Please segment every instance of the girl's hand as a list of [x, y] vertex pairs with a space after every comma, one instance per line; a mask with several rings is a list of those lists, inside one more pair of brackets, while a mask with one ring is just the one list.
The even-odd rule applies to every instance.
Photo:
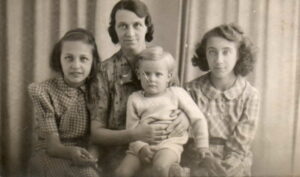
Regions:
[[71, 157], [72, 162], [76, 165], [87, 166], [91, 166], [96, 164], [97, 163], [97, 159], [92, 156], [86, 149], [79, 147], [69, 147], [70, 159]]
[[144, 163], [151, 163], [153, 157], [156, 152], [157, 152], [157, 148], [154, 146], [145, 145], [140, 151], [139, 153], [139, 157], [143, 164]]
[[178, 110], [174, 110], [171, 114], [170, 116], [172, 117], [176, 117], [172, 123], [168, 126], [167, 131], [167, 132], [171, 133], [169, 135], [169, 137], [179, 137], [183, 135], [187, 130], [189, 127], [189, 121], [187, 117], [182, 111]]
[[168, 133], [166, 130], [166, 129], [168, 125], [159, 124], [153, 125], [149, 125], [155, 121], [154, 119], [148, 119], [146, 120], [141, 122], [135, 130], [135, 131], [134, 135], [136, 136], [135, 140], [138, 140], [146, 142], [150, 144], [156, 144], [161, 141], [167, 139], [168, 135]]

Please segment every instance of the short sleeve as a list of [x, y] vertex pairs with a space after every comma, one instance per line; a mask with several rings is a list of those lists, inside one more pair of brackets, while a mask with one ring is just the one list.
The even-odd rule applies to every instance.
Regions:
[[99, 99], [96, 100], [98, 101], [89, 104], [88, 107], [91, 114], [91, 120], [99, 121], [105, 128], [107, 125], [108, 114], [109, 102], [109, 83], [107, 75], [106, 77], [106, 73], [104, 70], [100, 70], [97, 75], [98, 79], [98, 84], [93, 86], [91, 89], [98, 89]]
[[30, 84], [28, 88], [28, 92], [32, 100], [34, 111], [34, 116], [37, 121], [37, 123], [43, 133], [58, 133], [58, 130], [56, 122], [55, 117], [54, 109], [52, 104], [50, 95], [47, 93], [46, 89], [39, 84], [32, 83], [34, 84]]

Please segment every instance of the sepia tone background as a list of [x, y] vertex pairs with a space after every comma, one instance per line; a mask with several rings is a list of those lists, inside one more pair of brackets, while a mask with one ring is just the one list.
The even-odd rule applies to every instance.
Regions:
[[[154, 40], [148, 45], [160, 45], [174, 55], [177, 59], [179, 76], [183, 83], [204, 74], [192, 66], [190, 61], [196, 44], [206, 31], [222, 23], [236, 22], [243, 28], [245, 32], [258, 47], [258, 59], [255, 71], [248, 76], [249, 81], [260, 91], [262, 99], [261, 110], [258, 130], [253, 146], [254, 157], [253, 176], [300, 176], [300, 78], [300, 0], [143, 0], [148, 6], [153, 19], [155, 29]], [[94, 33], [98, 44], [100, 54], [103, 60], [107, 58], [120, 48], [112, 44], [107, 31], [110, 12], [113, 6], [119, 0], [0, 0], [0, 86], [1, 90], [0, 99], [0, 111], [1, 115], [0, 124], [0, 176], [25, 176], [28, 159], [31, 149], [31, 137], [33, 121], [32, 110], [32, 105], [26, 90], [29, 83], [42, 81], [53, 76], [48, 64], [49, 55], [55, 42], [67, 31], [72, 28], [79, 27], [86, 28]]]

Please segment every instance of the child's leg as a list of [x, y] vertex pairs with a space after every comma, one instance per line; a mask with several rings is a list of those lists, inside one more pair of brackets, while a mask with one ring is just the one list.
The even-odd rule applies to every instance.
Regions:
[[122, 161], [119, 167], [115, 170], [116, 177], [130, 177], [134, 176], [136, 172], [140, 169], [141, 164], [139, 158], [137, 156], [128, 153]]
[[169, 169], [172, 164], [178, 162], [178, 160], [179, 160], [177, 155], [173, 150], [167, 149], [163, 149], [159, 151], [158, 151], [155, 155], [153, 159], [153, 171], [155, 175], [154, 176], [164, 177], [168, 177], [169, 173]]

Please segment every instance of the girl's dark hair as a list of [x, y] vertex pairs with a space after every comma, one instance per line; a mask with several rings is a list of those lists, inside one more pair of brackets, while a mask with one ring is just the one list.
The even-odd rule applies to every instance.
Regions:
[[[97, 76], [98, 68], [100, 64], [100, 56], [99, 56], [97, 47], [93, 34], [87, 30], [82, 28], [77, 28], [69, 31], [55, 44], [50, 57], [50, 68], [55, 71], [59, 73], [63, 74], [62, 68], [60, 60], [63, 42], [68, 41], [81, 41], [92, 46], [92, 51], [93, 59], [92, 64], [91, 71], [89, 75], [86, 80], [87, 88], [89, 91], [92, 84], [97, 84], [98, 82]], [[88, 100], [93, 99], [90, 92], [88, 92]]]
[[229, 24], [224, 24], [216, 27], [212, 29], [206, 33], [205, 34], [200, 43], [198, 43], [196, 47], [195, 54], [192, 59], [192, 62], [194, 66], [198, 66], [202, 71], [207, 71], [210, 69], [209, 68], [206, 55], [206, 47], [208, 39], [212, 37], [221, 37], [229, 41], [236, 42], [238, 45], [238, 59], [234, 68], [234, 73], [237, 75], [245, 76], [249, 73], [254, 69], [254, 65], [256, 61], [256, 49], [248, 37], [245, 36], [243, 30], [236, 24], [233, 23]]
[[113, 8], [111, 12], [110, 19], [110, 21], [108, 29], [109, 34], [113, 43], [116, 44], [120, 41], [119, 40], [117, 34], [115, 30], [116, 21], [115, 17], [118, 10], [126, 10], [130, 11], [134, 13], [139, 17], [141, 18], [145, 17], [145, 24], [147, 27], [147, 32], [145, 36], [145, 40], [148, 42], [151, 42], [153, 38], [154, 26], [153, 26], [151, 17], [147, 7], [144, 3], [139, 0], [120, 0]]

